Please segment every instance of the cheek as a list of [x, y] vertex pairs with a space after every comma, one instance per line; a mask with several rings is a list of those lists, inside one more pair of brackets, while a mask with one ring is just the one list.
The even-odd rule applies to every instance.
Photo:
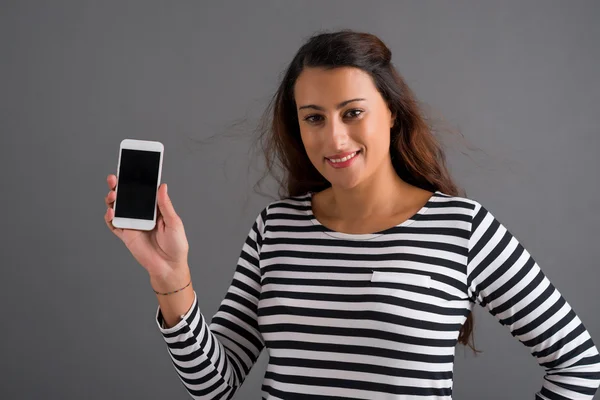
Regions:
[[368, 146], [375, 150], [379, 151], [383, 148], [386, 152], [389, 150], [390, 140], [390, 127], [379, 122], [365, 126], [364, 135], [365, 140]]
[[310, 133], [305, 132], [301, 132], [301, 139], [305, 150], [310, 160], [314, 163], [318, 160], [315, 160], [321, 156], [319, 150], [321, 146], [315, 138], [315, 134], [311, 135]]
[[374, 155], [378, 155], [381, 153], [389, 151], [390, 138], [388, 134], [380, 129], [372, 128], [367, 130], [363, 130], [357, 138], [357, 142], [366, 147], [367, 154]]

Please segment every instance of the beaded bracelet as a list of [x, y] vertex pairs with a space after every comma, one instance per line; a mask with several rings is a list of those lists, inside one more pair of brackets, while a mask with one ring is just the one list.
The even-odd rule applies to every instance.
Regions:
[[153, 289], [154, 292], [159, 295], [168, 295], [176, 293], [180, 291], [181, 291], [189, 286], [191, 286], [190, 285], [192, 281], [190, 279], [190, 282], [188, 284], [181, 288], [174, 291], [169, 292], [165, 293], [161, 293], [156, 291]]

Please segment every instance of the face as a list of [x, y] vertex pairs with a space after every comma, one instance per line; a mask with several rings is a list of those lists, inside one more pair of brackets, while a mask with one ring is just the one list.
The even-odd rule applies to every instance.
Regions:
[[390, 142], [390, 129], [393, 125], [393, 117], [386, 103], [376, 88], [370, 75], [360, 69], [349, 67], [341, 67], [328, 70], [320, 68], [305, 68], [296, 81], [294, 92], [302, 141], [310, 160], [317, 170], [335, 187], [350, 189], [369, 179], [373, 175], [391, 164], [389, 152]]

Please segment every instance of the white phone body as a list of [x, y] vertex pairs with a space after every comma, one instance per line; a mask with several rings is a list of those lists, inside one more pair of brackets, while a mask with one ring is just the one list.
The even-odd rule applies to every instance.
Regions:
[[118, 228], [150, 231], [156, 226], [157, 208], [157, 193], [161, 180], [164, 146], [161, 142], [130, 139], [123, 139], [120, 144], [117, 172], [116, 198], [113, 206], [115, 214], [112, 222], [113, 226]]

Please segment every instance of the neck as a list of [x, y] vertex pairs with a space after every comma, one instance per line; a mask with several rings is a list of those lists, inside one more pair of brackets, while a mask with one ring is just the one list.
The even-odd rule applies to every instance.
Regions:
[[415, 192], [415, 188], [402, 180], [395, 171], [390, 160], [382, 170], [378, 171], [361, 184], [349, 189], [333, 186], [331, 188], [331, 203], [333, 212], [335, 217], [341, 219], [352, 219], [357, 220], [370, 218], [380, 216], [386, 216], [393, 215], [405, 206], [410, 204], [410, 200], [414, 198]]

